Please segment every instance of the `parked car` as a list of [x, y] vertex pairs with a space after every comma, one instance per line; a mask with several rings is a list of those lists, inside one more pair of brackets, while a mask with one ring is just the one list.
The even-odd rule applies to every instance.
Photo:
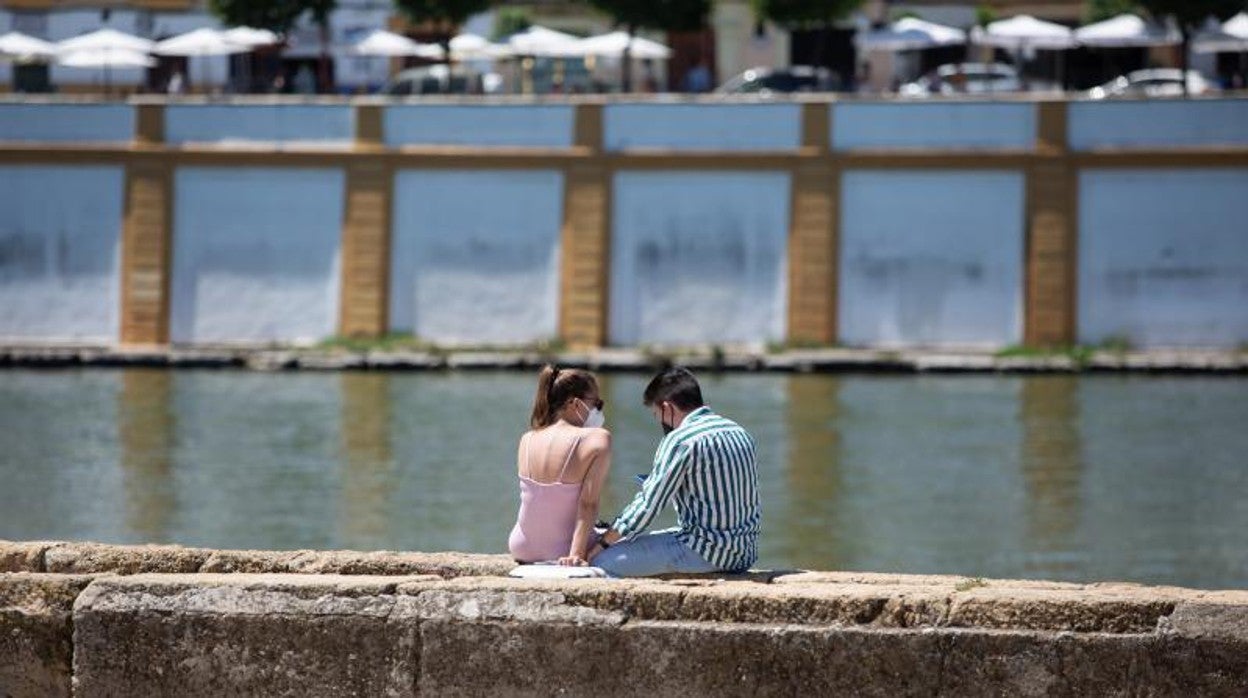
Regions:
[[[1084, 95], [1090, 99], [1105, 99], [1139, 97], [1168, 97], [1183, 96], [1183, 72], [1179, 69], [1164, 68], [1139, 70], [1116, 78], [1100, 86], [1091, 89]], [[1215, 91], [1219, 89], [1195, 70], [1188, 70], [1186, 77], [1189, 93], [1195, 95]]]
[[394, 75], [380, 91], [385, 94], [394, 95], [448, 94], [476, 94], [497, 92], [501, 85], [501, 79], [497, 74], [491, 73], [482, 74], [471, 70], [464, 66], [457, 66], [452, 74], [445, 64], [435, 64], [404, 70]]
[[979, 94], [1017, 92], [1023, 88], [1017, 72], [1013, 66], [999, 63], [957, 63], [943, 65], [915, 81], [901, 86], [899, 95], [909, 97], [924, 97], [934, 95]]
[[728, 80], [715, 90], [715, 94], [756, 94], [765, 95], [777, 93], [818, 92], [837, 90], [840, 85], [835, 73], [825, 68], [808, 66], [792, 66], [784, 68], [755, 67], [747, 70]]

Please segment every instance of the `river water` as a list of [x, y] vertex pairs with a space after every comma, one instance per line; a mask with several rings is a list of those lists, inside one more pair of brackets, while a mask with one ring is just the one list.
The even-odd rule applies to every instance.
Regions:
[[[704, 392], [712, 407], [744, 424], [758, 438], [764, 521], [760, 566], [1074, 580], [1121, 580], [1212, 588], [1248, 588], [1248, 380], [1241, 378], [1126, 376], [914, 376], [731, 374], [703, 376]], [[503, 551], [518, 501], [514, 462], [516, 440], [526, 421], [535, 381], [528, 373], [261, 373], [205, 370], [0, 370], [0, 538], [176, 543], [220, 548]], [[602, 377], [608, 425], [615, 432], [615, 462], [604, 498], [604, 515], [618, 512], [635, 490], [633, 474], [646, 471], [661, 431], [639, 402], [646, 376], [620, 374]]]

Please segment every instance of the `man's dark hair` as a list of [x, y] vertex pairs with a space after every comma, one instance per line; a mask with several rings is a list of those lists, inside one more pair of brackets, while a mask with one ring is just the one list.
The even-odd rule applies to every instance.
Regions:
[[688, 369], [678, 366], [663, 370], [650, 381], [643, 394], [643, 404], [648, 407], [660, 402], [669, 401], [682, 411], [689, 411], [704, 406], [703, 399], [698, 381]]

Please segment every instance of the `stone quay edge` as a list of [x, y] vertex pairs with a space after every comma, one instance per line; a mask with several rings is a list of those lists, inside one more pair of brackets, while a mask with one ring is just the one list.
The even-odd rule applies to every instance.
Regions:
[[1087, 584], [880, 573], [759, 570], [740, 575], [707, 575], [637, 580], [519, 580], [505, 576], [514, 564], [504, 555], [399, 552], [233, 551], [163, 545], [130, 546], [56, 541], [0, 542], [0, 696], [241, 695], [867, 695], [1248, 695], [1248, 591], [1211, 591], [1117, 583]]
[[666, 351], [645, 349], [609, 348], [588, 352], [507, 350], [493, 351], [461, 350], [416, 351], [400, 350], [327, 350], [314, 348], [186, 347], [144, 346], [0, 345], [0, 367], [49, 369], [77, 367], [122, 368], [132, 367], [213, 369], [340, 371], [356, 370], [427, 371], [534, 370], [547, 362], [605, 372], [645, 372], [674, 362], [703, 371], [805, 373], [888, 373], [911, 374], [954, 373], [1039, 374], [1113, 373], [1248, 375], [1248, 349], [1157, 349], [1124, 351], [1090, 350], [1085, 352], [1061, 351], [1016, 354], [935, 349], [888, 350], [836, 348], [792, 349], [770, 352], [736, 349], [700, 348]]

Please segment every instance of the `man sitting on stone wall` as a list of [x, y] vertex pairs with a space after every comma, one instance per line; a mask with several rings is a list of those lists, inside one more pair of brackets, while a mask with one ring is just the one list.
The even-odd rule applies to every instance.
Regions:
[[[743, 427], [705, 407], [697, 379], [686, 369], [677, 367], [663, 371], [649, 383], [642, 399], [658, 420], [665, 434], [657, 449], [652, 469], [636, 496], [590, 550], [590, 563], [614, 577], [632, 577], [676, 573], [734, 572], [747, 570], [756, 560], [760, 515], [754, 439]], [[678, 527], [645, 533], [654, 518], [669, 502], [675, 505]]]

